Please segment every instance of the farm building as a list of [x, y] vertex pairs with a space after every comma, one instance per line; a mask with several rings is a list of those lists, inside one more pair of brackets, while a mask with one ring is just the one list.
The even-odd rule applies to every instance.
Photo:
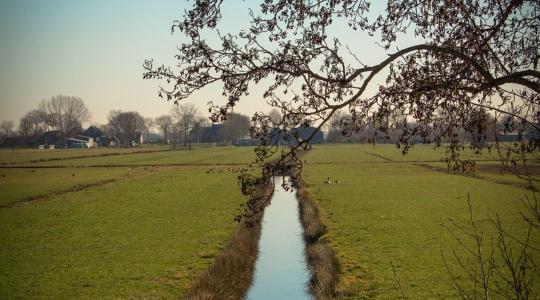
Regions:
[[109, 146], [110, 142], [110, 140], [100, 129], [95, 126], [90, 126], [80, 135], [91, 139], [92, 141], [92, 146], [90, 147], [102, 147]]
[[313, 135], [312, 139], [310, 140], [310, 144], [321, 144], [323, 141], [324, 136], [322, 131], [314, 127], [309, 126], [305, 127], [306, 126], [302, 126], [295, 128], [293, 131], [293, 136], [296, 136], [297, 140], [297, 142], [300, 142], [306, 140], [311, 136]]
[[301, 127], [294, 128], [291, 133], [285, 133], [280, 129], [276, 128], [272, 128], [269, 133], [270, 137], [270, 141], [271, 145], [295, 145], [300, 142], [306, 140], [313, 134], [314, 134], [309, 144], [319, 144], [323, 142], [324, 137], [323, 132], [314, 127], [309, 127], [299, 126]]
[[204, 127], [202, 133], [202, 142], [207, 143], [214, 143], [219, 142], [219, 135], [221, 130], [223, 126], [222, 124], [212, 124], [212, 125], [208, 127]]
[[48, 131], [44, 133], [38, 138], [37, 143], [39, 145], [44, 145], [46, 149], [48, 146], [53, 145], [57, 147], [57, 148], [63, 146], [64, 144], [64, 140], [61, 135], [60, 131], [56, 130], [52, 131]]
[[22, 147], [35, 147], [37, 144], [37, 140], [35, 137], [27, 136], [13, 136], [9, 137], [6, 137], [3, 142], [2, 146], [5, 147], [13, 148]]
[[248, 135], [247, 137], [240, 138], [235, 141], [234, 144], [236, 146], [256, 146], [260, 144], [260, 141], [255, 139], [251, 139]]
[[142, 144], [152, 144], [163, 143], [167, 143], [167, 142], [164, 137], [158, 134], [153, 133], [149, 132], [143, 132], [145, 133], [140, 133], [139, 138], [139, 143]]
[[94, 144], [93, 140], [87, 137], [77, 136], [75, 137], [65, 139], [65, 147], [68, 148], [86, 148], [95, 147]]

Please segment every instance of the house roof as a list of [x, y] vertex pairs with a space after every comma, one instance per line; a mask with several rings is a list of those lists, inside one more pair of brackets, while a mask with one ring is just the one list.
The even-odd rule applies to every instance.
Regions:
[[95, 126], [90, 126], [84, 131], [82, 135], [90, 137], [100, 137], [104, 135], [104, 134], [100, 129]]
[[141, 134], [146, 141], [147, 142], [161, 142], [165, 140], [164, 137], [158, 134], [153, 133], [149, 132], [144, 132], [146, 133], [141, 133]]
[[83, 135], [77, 135], [73, 137], [70, 139], [85, 141], [85, 142], [89, 142], [91, 139], [91, 137]]

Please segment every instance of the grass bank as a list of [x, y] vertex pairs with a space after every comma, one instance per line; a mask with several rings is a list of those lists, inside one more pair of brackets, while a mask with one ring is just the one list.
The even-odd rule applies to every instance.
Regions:
[[[450, 219], [459, 224], [466, 224], [468, 219], [467, 194], [471, 196], [474, 216], [478, 220], [485, 220], [488, 215], [498, 214], [509, 232], [522, 237], [526, 229], [520, 215], [520, 199], [530, 191], [512, 185], [496, 183], [485, 178], [450, 174], [415, 165], [415, 161], [424, 158], [434, 159], [439, 153], [431, 153], [429, 148], [418, 147], [411, 152], [415, 157], [409, 162], [392, 163], [384, 160], [399, 161], [402, 156], [395, 147], [382, 145], [375, 146], [316, 146], [305, 158], [303, 178], [309, 186], [309, 191], [318, 208], [321, 220], [328, 228], [322, 239], [335, 251], [340, 267], [339, 280], [335, 289], [338, 296], [345, 299], [361, 299], [365, 298], [392, 299], [401, 297], [392, 268], [393, 264], [405, 291], [411, 298], [453, 298], [457, 297], [441, 256], [454, 250], [466, 256], [447, 228], [451, 225]], [[486, 239], [495, 232], [488, 222], [482, 222], [481, 228], [485, 233]], [[321, 164], [321, 162], [343, 162], [335, 164]], [[324, 183], [329, 177], [333, 184]], [[539, 237], [535, 237], [536, 245], [540, 242]], [[411, 159], [406, 156], [402, 160]]]
[[305, 251], [308, 265], [311, 275], [309, 288], [312, 295], [317, 299], [333, 299], [337, 297], [336, 290], [336, 286], [338, 282], [340, 273], [339, 264], [332, 249], [325, 239], [324, 236], [326, 229], [319, 215], [319, 210], [309, 193], [307, 184], [303, 180], [295, 181], [299, 206], [300, 219], [303, 227], [303, 233], [305, 245]]
[[[238, 227], [234, 220], [244, 200], [236, 184], [235, 175], [227, 172], [208, 172], [209, 166], [183, 166], [185, 167], [133, 168], [97, 168], [0, 170], [7, 175], [0, 180], [0, 198], [12, 203], [37, 195], [49, 195], [46, 201], [37, 201], [24, 205], [0, 209], [0, 238], [0, 298], [177, 298], [184, 296], [200, 280], [201, 276], [227, 248], [232, 235]], [[214, 153], [191, 151], [191, 160], [204, 159], [219, 161], [225, 154], [232, 163], [239, 158], [246, 159], [248, 149], [239, 149], [240, 154], [215, 148]], [[83, 190], [58, 193], [73, 186], [116, 177], [122, 179], [99, 186], [93, 186]], [[131, 157], [142, 155], [150, 161], [168, 152], [125, 155]], [[110, 159], [111, 157], [94, 157], [89, 159]], [[180, 155], [189, 151], [171, 151]]]
[[270, 183], [259, 191], [257, 196], [259, 205], [258, 213], [247, 220], [251, 226], [246, 223], [241, 223], [234, 232], [228, 245], [220, 255], [216, 257], [215, 261], [209, 269], [205, 271], [198, 281], [184, 298], [189, 299], [243, 299], [251, 285], [253, 277], [255, 265], [258, 255], [258, 247], [261, 230], [261, 223], [265, 208], [263, 204], [268, 202], [272, 195], [274, 189], [273, 185]]

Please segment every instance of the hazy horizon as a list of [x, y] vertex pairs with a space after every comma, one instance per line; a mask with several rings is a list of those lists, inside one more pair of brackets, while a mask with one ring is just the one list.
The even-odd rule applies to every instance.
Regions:
[[[0, 37], [2, 41], [0, 48], [0, 120], [12, 120], [17, 128], [20, 119], [25, 113], [37, 107], [40, 101], [60, 94], [81, 97], [91, 112], [91, 120], [84, 125], [105, 124], [110, 110], [137, 111], [146, 117], [155, 117], [168, 113], [173, 104], [158, 97], [157, 93], [161, 80], [142, 80], [144, 60], [152, 58], [156, 64], [175, 66], [176, 47], [186, 40], [181, 33], [171, 34], [170, 29], [174, 20], [182, 17], [184, 11], [192, 6], [188, 1], [168, 0], [153, 2], [118, 0], [112, 1], [99, 0], [88, 2], [61, 0], [42, 1], [20, 0], [0, 0]], [[220, 28], [233, 32], [247, 25], [247, 3], [239, 0], [225, 3], [222, 11], [224, 16]], [[220, 85], [202, 90], [187, 101], [196, 105], [203, 115], [207, 116], [208, 102], [224, 103]], [[258, 87], [252, 88], [250, 96], [241, 101], [234, 111], [250, 115], [256, 111], [267, 111], [271, 108], [261, 98], [262, 90]], [[345, 34], [353, 49], [362, 50], [363, 58], [384, 57], [384, 52], [364, 47], [367, 34], [356, 32], [351, 36]], [[243, 18], [226, 18], [226, 16], [237, 15]], [[335, 32], [342, 37], [344, 33], [339, 29]], [[209, 42], [216, 38], [209, 35]]]
[[[12, 120], [17, 127], [20, 118], [27, 112], [37, 107], [40, 101], [60, 94], [81, 97], [92, 114], [89, 124], [102, 124], [107, 122], [107, 116], [110, 110], [137, 111], [146, 117], [155, 117], [169, 112], [173, 104], [157, 97], [159, 80], [142, 80], [144, 59], [153, 58], [155, 62], [173, 65], [176, 48], [182, 41], [182, 34], [171, 34], [170, 29], [173, 21], [180, 18], [185, 10], [192, 6], [186, 1], [169, 0], [154, 2], [117, 0], [112, 2], [103, 0], [84, 2], [63, 0], [43, 1], [18, 1], [0, 0], [0, 35], [2, 42], [0, 46], [1, 69], [0, 74], [0, 120]], [[219, 95], [220, 90], [216, 89], [218, 93], [206, 92], [190, 100], [206, 115], [207, 102]], [[240, 105], [237, 112], [249, 113], [254, 109], [248, 105]]]

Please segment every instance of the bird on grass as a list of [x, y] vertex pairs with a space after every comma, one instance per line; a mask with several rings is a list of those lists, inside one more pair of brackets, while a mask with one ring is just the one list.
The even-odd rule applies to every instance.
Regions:
[[331, 181], [329, 176], [325, 182], [324, 180], [324, 183], [329, 184], [335, 183], [337, 184], [341, 184], [341, 180]]

